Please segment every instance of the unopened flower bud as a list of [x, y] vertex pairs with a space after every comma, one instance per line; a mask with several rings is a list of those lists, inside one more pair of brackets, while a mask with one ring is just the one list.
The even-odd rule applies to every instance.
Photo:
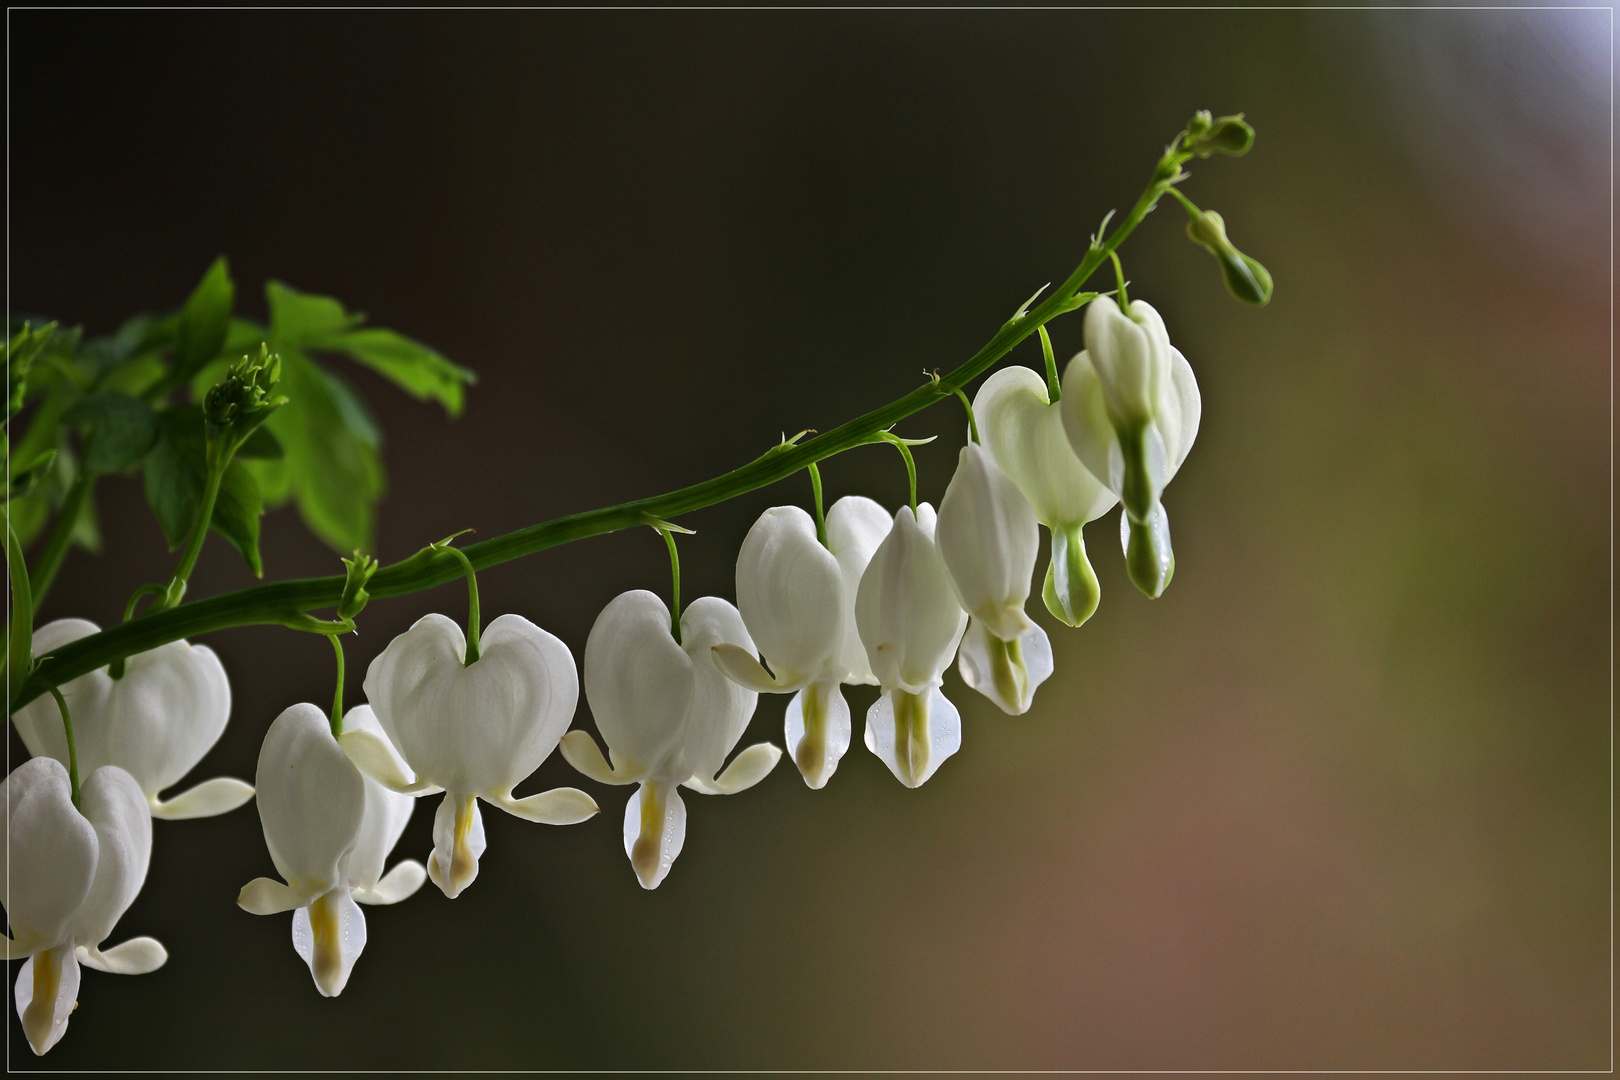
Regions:
[[1263, 265], [1235, 248], [1227, 237], [1223, 220], [1220, 214], [1208, 209], [1189, 222], [1187, 229], [1189, 238], [1215, 256], [1221, 267], [1222, 274], [1229, 292], [1241, 302], [1262, 306], [1269, 302], [1273, 289], [1272, 277]]
[[238, 438], [244, 438], [287, 399], [273, 394], [281, 373], [281, 358], [262, 345], [256, 358], [244, 357], [230, 368], [225, 378], [209, 390], [204, 399], [204, 411], [210, 436], [216, 436], [232, 429]]
[[1155, 503], [1146, 518], [1139, 520], [1127, 511], [1121, 513], [1121, 539], [1125, 552], [1128, 575], [1134, 584], [1149, 598], [1158, 598], [1168, 586], [1173, 576], [1175, 564], [1167, 517], [1162, 504]]
[[1201, 158], [1207, 158], [1218, 152], [1231, 156], [1242, 156], [1252, 148], [1255, 136], [1254, 130], [1243, 118], [1242, 113], [1211, 120], [1208, 111], [1200, 111], [1189, 126], [1188, 135], [1193, 151]]

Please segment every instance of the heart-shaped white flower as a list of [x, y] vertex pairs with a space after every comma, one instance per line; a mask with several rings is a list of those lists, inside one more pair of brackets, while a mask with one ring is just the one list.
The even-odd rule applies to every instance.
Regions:
[[643, 888], [657, 888], [684, 846], [686, 811], [677, 789], [680, 785], [704, 794], [735, 794], [756, 784], [776, 765], [782, 751], [767, 742], [748, 747], [721, 771], [727, 756], [742, 736], [757, 704], [757, 693], [730, 680], [714, 663], [715, 646], [730, 645], [752, 660], [755, 646], [735, 607], [715, 597], [698, 598], [681, 613], [681, 641], [674, 640], [668, 607], [652, 592], [635, 590], [617, 596], [598, 616], [587, 642], [584, 665], [586, 694], [601, 735], [608, 745], [611, 763], [588, 732], [573, 730], [562, 739], [563, 755], [580, 773], [606, 784], [640, 784], [626, 807], [623, 832], [626, 851]]
[[943, 672], [962, 637], [968, 617], [957, 600], [951, 579], [935, 543], [936, 516], [930, 504], [922, 503], [914, 516], [909, 505], [896, 512], [891, 530], [875, 552], [859, 585], [855, 608], [856, 622], [872, 668], [884, 692], [868, 711], [865, 743], [907, 787], [918, 787], [932, 776], [941, 762], [961, 748], [960, 714], [940, 690]]
[[999, 468], [1017, 485], [1051, 535], [1051, 557], [1042, 592], [1048, 611], [1068, 625], [1081, 626], [1095, 611], [1101, 594], [1096, 576], [1086, 556], [1082, 531], [1085, 524], [1102, 516], [1117, 503], [1118, 497], [1091, 473], [1076, 455], [1065, 432], [1060, 403], [1049, 402], [1046, 380], [1029, 368], [1015, 365], [994, 373], [981, 387], [972, 404], [984, 446]]
[[[305, 703], [289, 707], [271, 725], [262, 744], [257, 776], [261, 822], [272, 861], [286, 883], [259, 877], [242, 889], [237, 902], [246, 910], [263, 916], [293, 910], [292, 937], [294, 948], [305, 961], [322, 996], [340, 995], [367, 940], [366, 920], [356, 903], [391, 904], [414, 894], [427, 876], [421, 864], [406, 859], [385, 876], [382, 867], [415, 806], [412, 797], [392, 793], [354, 767], [333, 735], [328, 717], [316, 706]], [[344, 717], [344, 730], [364, 732], [387, 752], [393, 752], [368, 706], [359, 706]]]
[[80, 808], [73, 805], [68, 771], [52, 757], [36, 757], [21, 765], [0, 786], [7, 811], [5, 842], [0, 858], [9, 869], [7, 917], [14, 935], [6, 943], [7, 959], [27, 958], [16, 977], [15, 1004], [31, 1049], [42, 1055], [61, 1039], [76, 1004], [81, 965], [118, 974], [140, 974], [154, 970], [168, 959], [163, 946], [151, 937], [138, 937], [104, 951], [100, 947], [138, 894], [147, 873], [151, 847], [151, 822], [145, 793], [128, 771], [107, 765], [92, 772], [81, 788]]
[[[456, 897], [476, 876], [485, 841], [477, 800], [481, 799], [527, 820], [553, 824], [575, 824], [599, 812], [594, 800], [576, 788], [560, 788], [518, 799], [512, 790], [545, 761], [567, 728], [578, 700], [578, 682], [571, 653], [559, 639], [518, 615], [502, 615], [482, 631], [478, 659], [466, 665], [466, 640], [460, 627], [444, 615], [428, 614], [395, 639], [369, 666], [363, 687], [379, 722], [397, 751], [397, 760], [367, 731], [344, 732], [342, 746], [362, 771], [393, 791], [416, 795], [446, 792], [433, 824], [435, 845], [427, 873], [448, 897]], [[401, 758], [415, 776], [403, 776], [396, 763]]]
[[760, 692], [795, 692], [785, 714], [786, 744], [808, 786], [815, 790], [824, 786], [851, 742], [850, 714], [839, 684], [875, 682], [853, 622], [855, 590], [871, 556], [890, 528], [890, 516], [873, 500], [852, 496], [838, 500], [826, 517], [826, 545], [817, 539], [815, 524], [805, 511], [791, 506], [770, 508], [759, 518], [744, 541], [737, 562], [738, 610], [774, 675], [746, 650], [731, 644], [716, 646], [714, 656], [720, 668], [741, 685]]
[[1039, 544], [1038, 526], [1033, 509], [1014, 483], [994, 463], [981, 445], [969, 442], [960, 452], [959, 465], [946, 491], [938, 515], [937, 544], [961, 607], [972, 616], [960, 650], [959, 669], [965, 682], [1011, 715], [1023, 714], [1031, 706], [1035, 688], [1053, 672], [1051, 645], [1044, 630], [1028, 618], [1024, 611]]
[[[231, 710], [231, 693], [226, 673], [212, 649], [180, 640], [128, 658], [123, 676], [115, 681], [104, 667], [71, 681], [60, 688], [73, 716], [79, 767], [83, 776], [106, 764], [126, 769], [140, 784], [154, 817], [177, 819], [216, 815], [237, 808], [253, 796], [253, 788], [241, 780], [223, 777], [208, 780], [166, 801], [158, 794], [183, 778], [221, 737]], [[49, 695], [43, 695], [17, 711], [13, 719], [30, 754], [68, 761], [67, 746], [56, 704]], [[33, 653], [39, 657], [100, 630], [93, 622], [62, 618], [37, 629], [33, 637]]]

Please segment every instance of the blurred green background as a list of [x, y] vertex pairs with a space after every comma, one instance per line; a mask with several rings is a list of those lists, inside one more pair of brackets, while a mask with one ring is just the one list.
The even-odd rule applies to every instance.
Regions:
[[[252, 316], [267, 277], [340, 298], [481, 374], [459, 422], [349, 367], [389, 436], [379, 551], [388, 560], [468, 526], [481, 536], [708, 478], [804, 427], [828, 428], [967, 358], [1041, 283], [1065, 276], [1105, 211], [1132, 203], [1163, 145], [1196, 108], [1246, 112], [1260, 134], [1249, 158], [1195, 163], [1187, 191], [1276, 275], [1270, 308], [1240, 308], [1167, 206], [1123, 250], [1133, 294], [1154, 303], [1198, 374], [1206, 408], [1199, 442], [1169, 493], [1179, 570], [1167, 596], [1150, 603], [1126, 582], [1112, 515], [1089, 531], [1104, 602], [1081, 631], [1051, 625], [1059, 668], [1026, 717], [1008, 718], [948, 676], [965, 728], [963, 749], [920, 791], [904, 791], [858, 741], [827, 790], [811, 793], [786, 763], [758, 788], [730, 799], [691, 797], [687, 848], [659, 891], [639, 889], [620, 845], [624, 789], [597, 790], [602, 816], [561, 830], [486, 812], [489, 847], [477, 885], [453, 903], [429, 887], [401, 907], [369, 910], [370, 943], [341, 999], [322, 1000], [290, 945], [288, 920], [240, 913], [236, 889], [272, 868], [252, 809], [199, 822], [159, 822], [148, 885], [114, 937], [154, 933], [173, 956], [150, 977], [85, 976], [70, 1034], [38, 1064], [11, 1020], [12, 1066], [127, 1068], [1318, 1068], [1601, 1069], [1609, 1063], [1609, 11], [1262, 11], [428, 12], [11, 12], [10, 307], [109, 333], [129, 313], [176, 306], [215, 255], [226, 253]], [[595, 613], [621, 589], [668, 589], [663, 543], [645, 529], [557, 549], [480, 575], [487, 617], [516, 610], [582, 649]], [[331, 652], [320, 639], [269, 628], [213, 635], [236, 692], [231, 729], [193, 776], [251, 775], [265, 725], [288, 704], [330, 696]], [[104, 552], [74, 551], [43, 615], [115, 622], [132, 587], [166, 576], [173, 561], [133, 479], [99, 486]], [[803, 478], [685, 519], [686, 595], [732, 595], [735, 549], [760, 510], [809, 498]], [[366, 663], [423, 612], [466, 613], [461, 587], [373, 605], [349, 648], [352, 704]], [[271, 578], [337, 572], [337, 561], [285, 510], [266, 519], [264, 557]], [[827, 492], [901, 500], [905, 476], [893, 451], [867, 447], [826, 465]], [[899, 429], [944, 438], [919, 454], [921, 494], [938, 502], [962, 439], [960, 410], [945, 403]], [[204, 552], [193, 596], [251, 583], [236, 554], [216, 538]], [[764, 699], [748, 738], [779, 740], [784, 698]], [[420, 805], [397, 855], [425, 856], [433, 807]], [[1053, 326], [1061, 356], [1080, 348], [1078, 317]], [[558, 758], [522, 791], [575, 780]]]

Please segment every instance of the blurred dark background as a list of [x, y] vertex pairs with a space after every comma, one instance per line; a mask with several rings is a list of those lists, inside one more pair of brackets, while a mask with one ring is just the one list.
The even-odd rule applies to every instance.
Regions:
[[[605, 813], [580, 827], [546, 829], [487, 810], [489, 847], [477, 885], [453, 903], [430, 887], [400, 907], [367, 910], [371, 940], [342, 998], [320, 999], [281, 918], [249, 917], [232, 903], [243, 882], [272, 870], [252, 808], [201, 822], [159, 823], [148, 885], [113, 936], [158, 935], [172, 960], [149, 977], [85, 976], [70, 1033], [38, 1063], [11, 1020], [10, 1065], [55, 1068], [1605, 1068], [1608, 1061], [1609, 11], [10, 12], [10, 309], [109, 332], [131, 313], [176, 308], [213, 257], [228, 254], [246, 313], [262, 318], [265, 279], [336, 296], [480, 373], [459, 422], [348, 366], [389, 438], [378, 553], [389, 561], [464, 527], [483, 536], [711, 477], [803, 427], [830, 428], [970, 356], [1038, 285], [1064, 277], [1105, 211], [1132, 203], [1164, 144], [1196, 108], [1246, 112], [1260, 134], [1249, 158], [1195, 163], [1187, 191], [1277, 277], [1269, 309], [1240, 308], [1167, 207], [1124, 248], [1133, 293], [1155, 304], [1198, 374], [1206, 406], [1200, 441], [1170, 492], [1179, 574], [1165, 599], [1149, 603], [1126, 582], [1112, 515], [1090, 530], [1105, 599], [1089, 626], [1053, 632], [1059, 668], [1028, 716], [1010, 719], [948, 677], [965, 722], [964, 747], [923, 790], [905, 791], [858, 742], [826, 791], [809, 792], [789, 765], [734, 799], [691, 797], [687, 850], [655, 894], [638, 888], [619, 839], [625, 789], [595, 790]], [[481, 574], [486, 617], [519, 611], [581, 651], [596, 612], [621, 589], [668, 589], [664, 546], [645, 529], [555, 549]], [[236, 693], [230, 730], [193, 776], [252, 775], [264, 727], [287, 704], [330, 697], [331, 651], [309, 635], [261, 628], [213, 635]], [[128, 591], [173, 567], [137, 480], [98, 488], [105, 551], [73, 552], [42, 616], [117, 621]], [[731, 595], [736, 545], [766, 505], [809, 498], [803, 478], [685, 519], [686, 595]], [[368, 660], [426, 610], [466, 615], [461, 587], [373, 605], [349, 649], [352, 705]], [[270, 578], [335, 573], [340, 566], [287, 509], [265, 519], [264, 559]], [[903, 499], [904, 473], [891, 451], [867, 447], [826, 465], [828, 493]], [[923, 497], [942, 494], [962, 438], [960, 410], [944, 404], [899, 429], [944, 438], [918, 454]], [[195, 597], [251, 583], [235, 552], [213, 539], [192, 584]], [[433, 806], [420, 805], [397, 855], [425, 856]], [[764, 699], [748, 739], [779, 738], [783, 698]], [[1080, 348], [1078, 318], [1053, 326], [1062, 356]], [[524, 790], [576, 781], [556, 758]]]

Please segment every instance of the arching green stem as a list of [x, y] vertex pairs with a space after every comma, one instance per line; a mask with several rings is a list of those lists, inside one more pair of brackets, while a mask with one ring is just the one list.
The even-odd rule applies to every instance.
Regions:
[[959, 388], [953, 388], [955, 394], [959, 399], [967, 414], [971, 441], [976, 444], [981, 442], [971, 402], [963, 390]]
[[827, 547], [827, 536], [824, 512], [822, 483], [819, 468], [814, 462], [807, 467], [812, 486], [817, 537], [823, 547]]
[[1038, 327], [1038, 333], [1040, 338], [1047, 377], [1049, 404], [1055, 404], [1061, 399], [1061, 384], [1058, 372], [1053, 348], [1049, 334], [1045, 326]]
[[[123, 621], [127, 622], [133, 617], [139, 602], [144, 596], [165, 593], [166, 585], [156, 583], [152, 583], [139, 588], [132, 593], [126, 604]], [[121, 679], [125, 672], [127, 658], [121, 657], [109, 664], [108, 671], [109, 676], [115, 680]]]
[[463, 550], [449, 546], [446, 541], [443, 546], [435, 545], [430, 550], [447, 551], [462, 564], [467, 581], [469, 597], [469, 609], [464, 666], [469, 666], [479, 660], [480, 650], [481, 616], [479, 595], [474, 564]]
[[1115, 251], [1110, 251], [1109, 256], [1112, 262], [1116, 277], [1117, 285], [1116, 299], [1121, 311], [1129, 317], [1129, 301], [1126, 289], [1126, 282], [1123, 272], [1121, 261]]
[[658, 528], [659, 533], [663, 536], [668, 548], [671, 566], [672, 589], [671, 616], [671, 633], [677, 644], [681, 644], [681, 601], [679, 557], [673, 531], [666, 528]]
[[916, 468], [913, 456], [906, 441], [888, 432], [883, 432], [883, 440], [893, 445], [898, 449], [904, 460], [908, 475], [910, 498], [910, 506], [915, 520], [918, 505], [917, 498]]
[[[733, 471], [669, 493], [543, 522], [465, 548], [472, 567], [482, 569], [570, 542], [647, 523], [648, 517], [667, 519], [707, 507], [772, 484], [843, 451], [875, 441], [894, 424], [938, 402], [947, 392], [942, 384], [928, 383], [877, 409], [805, 441], [779, 445]], [[65, 682], [119, 659], [173, 641], [232, 627], [283, 623], [287, 612], [336, 606], [345, 591], [345, 575], [269, 583], [143, 615], [124, 624], [72, 642], [44, 658], [22, 687], [12, 686], [14, 710], [44, 693], [48, 682]], [[1145, 190], [1114, 230], [1090, 246], [1074, 271], [1044, 301], [1009, 318], [980, 350], [941, 380], [946, 386], [967, 385], [1051, 319], [1081, 307], [1093, 297], [1078, 291], [1135, 229], [1169, 189], [1187, 175], [1180, 167], [1191, 158], [1183, 131], [1159, 161]], [[372, 600], [402, 596], [444, 584], [464, 574], [455, 556], [431, 547], [393, 565], [378, 569], [366, 585]]]
[[58, 705], [63, 724], [68, 751], [68, 770], [70, 778], [71, 801], [76, 809], [81, 807], [81, 792], [74, 733], [70, 712], [64, 697], [57, 686], [52, 685], [47, 688]]
[[334, 738], [343, 734], [343, 702], [345, 675], [345, 655], [340, 634], [332, 634], [328, 636], [334, 649], [336, 661], [335, 692], [330, 717], [330, 725]]

